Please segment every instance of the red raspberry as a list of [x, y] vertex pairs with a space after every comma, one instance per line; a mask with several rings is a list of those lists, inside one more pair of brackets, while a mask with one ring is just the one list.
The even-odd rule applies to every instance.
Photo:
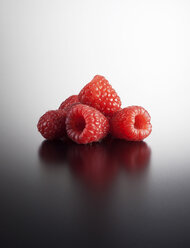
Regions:
[[109, 128], [109, 123], [107, 119], [102, 113], [95, 109], [86, 105], [80, 104], [73, 106], [69, 112], [68, 113], [66, 119], [66, 128], [68, 137], [70, 138], [77, 143], [82, 144], [84, 144], [98, 141], [106, 136], [108, 132]]
[[121, 110], [114, 114], [114, 115], [110, 122], [110, 127], [112, 135], [113, 135], [117, 138], [125, 139], [131, 141], [138, 141], [142, 140], [148, 136], [151, 132], [152, 128], [150, 121], [151, 118], [149, 114], [143, 107], [137, 106], [131, 106]]
[[60, 109], [64, 109], [66, 112], [69, 111], [69, 110], [72, 104], [73, 106], [74, 103], [78, 103], [79, 102], [78, 95], [73, 95], [69, 97], [64, 101], [62, 102], [59, 108]]
[[109, 83], [103, 76], [97, 75], [92, 79], [92, 81], [85, 86], [80, 92], [78, 96], [80, 102], [84, 104], [89, 105], [97, 109], [104, 114], [110, 116], [112, 116], [114, 112], [118, 111], [119, 110], [121, 105], [121, 101], [119, 97], [115, 91]]
[[64, 110], [53, 110], [46, 112], [39, 120], [39, 121], [37, 125], [38, 130], [44, 138], [51, 140], [54, 139], [58, 139], [64, 136], [66, 133], [65, 125], [66, 113]]

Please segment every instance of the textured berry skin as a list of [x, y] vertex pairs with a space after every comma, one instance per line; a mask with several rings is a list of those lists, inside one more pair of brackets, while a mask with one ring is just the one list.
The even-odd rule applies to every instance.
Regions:
[[107, 119], [102, 113], [95, 109], [89, 106], [81, 104], [77, 104], [79, 105], [74, 105], [71, 109], [67, 114], [66, 121], [66, 128], [68, 137], [70, 138], [77, 143], [81, 144], [85, 144], [98, 141], [105, 137], [107, 135], [109, 128], [109, 123]]
[[116, 113], [115, 113], [110, 122], [110, 126], [111, 134], [117, 138], [124, 139], [131, 141], [140, 141], [147, 137], [151, 132], [152, 128], [150, 121], [151, 118], [149, 114], [143, 107], [137, 106], [131, 106], [121, 110]]
[[78, 96], [80, 102], [87, 105], [91, 106], [97, 109], [105, 115], [108, 116], [112, 116], [114, 112], [118, 111], [120, 109], [121, 105], [121, 101], [119, 97], [115, 91], [109, 83], [103, 76], [97, 75], [92, 79], [92, 81], [85, 86], [80, 92]]
[[69, 111], [70, 107], [74, 104], [79, 102], [78, 95], [73, 95], [69, 97], [64, 101], [62, 102], [59, 108], [60, 109], [64, 109], [66, 112]]
[[38, 130], [44, 138], [50, 140], [62, 138], [66, 133], [65, 125], [66, 113], [64, 110], [53, 110], [46, 112], [39, 120], [39, 121], [37, 125]]

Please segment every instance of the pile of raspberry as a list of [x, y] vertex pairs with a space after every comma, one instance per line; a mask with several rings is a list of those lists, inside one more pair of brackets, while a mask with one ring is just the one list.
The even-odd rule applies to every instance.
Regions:
[[99, 142], [109, 134], [110, 134], [116, 138], [123, 139], [130, 141], [140, 141], [146, 138], [151, 133], [152, 127], [150, 120], [151, 118], [149, 114], [143, 107], [137, 106], [132, 106], [121, 108], [121, 102], [120, 98], [104, 76], [96, 75], [80, 92], [78, 95], [72, 95], [63, 102], [61, 104], [58, 110], [50, 110], [40, 117], [38, 124], [37, 123], [38, 130], [44, 138], [50, 140], [60, 139], [67, 137], [79, 144], [85, 144], [95, 142]]

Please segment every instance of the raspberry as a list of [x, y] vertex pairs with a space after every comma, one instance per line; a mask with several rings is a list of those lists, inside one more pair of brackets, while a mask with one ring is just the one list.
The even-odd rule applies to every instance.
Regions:
[[85, 86], [80, 92], [78, 96], [80, 102], [87, 105], [91, 106], [97, 109], [104, 114], [110, 116], [112, 116], [114, 112], [118, 111], [119, 110], [121, 105], [121, 101], [119, 97], [115, 91], [109, 83], [103, 76], [97, 75], [92, 79], [92, 81]]
[[73, 95], [69, 97], [64, 101], [62, 102], [59, 108], [60, 109], [64, 109], [66, 112], [69, 111], [70, 107], [75, 103], [78, 103], [79, 102], [78, 95]]
[[66, 134], [65, 126], [66, 112], [63, 110], [53, 110], [46, 112], [39, 120], [39, 121], [37, 125], [38, 130], [44, 138], [51, 140], [54, 139], [58, 139], [62, 137]]
[[77, 104], [79, 105], [74, 105], [68, 113], [66, 119], [66, 128], [68, 137], [70, 138], [77, 143], [82, 144], [84, 144], [98, 141], [106, 136], [108, 132], [109, 128], [109, 123], [107, 119], [102, 113], [95, 109], [89, 106], [81, 104]]
[[115, 113], [110, 122], [110, 127], [112, 135], [116, 137], [117, 138], [125, 139], [131, 141], [138, 141], [142, 140], [148, 136], [151, 132], [152, 128], [150, 121], [151, 118], [147, 111], [142, 107], [138, 106], [131, 106], [121, 110], [116, 113]]

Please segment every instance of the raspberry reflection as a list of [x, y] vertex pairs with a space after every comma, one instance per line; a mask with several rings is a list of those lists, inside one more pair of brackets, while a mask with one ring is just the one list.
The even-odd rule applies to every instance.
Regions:
[[104, 143], [95, 143], [90, 145], [81, 145], [73, 144], [68, 147], [68, 157], [67, 155], [69, 165], [71, 170], [74, 175], [78, 177], [87, 185], [91, 188], [102, 189], [106, 188], [108, 184], [112, 182], [116, 175], [118, 170], [118, 166], [115, 162], [111, 160], [106, 146]]
[[49, 165], [52, 164], [62, 164], [66, 159], [66, 145], [63, 141], [59, 140], [47, 140], [43, 141], [39, 149], [39, 156], [42, 162]]
[[148, 165], [150, 161], [151, 151], [149, 147], [146, 143], [142, 141], [138, 142], [127, 142], [124, 140], [115, 140], [112, 145], [112, 152], [117, 159], [121, 166], [122, 166], [129, 172], [139, 172], [144, 170]]
[[147, 144], [143, 141], [139, 142], [128, 142], [124, 140], [119, 140], [108, 137], [100, 143], [96, 143], [85, 145], [79, 145], [69, 140], [63, 141], [43, 141], [39, 150], [39, 156], [45, 165], [52, 165], [52, 169], [57, 164], [61, 165], [67, 164], [70, 171], [73, 177], [77, 179], [84, 184], [89, 188], [101, 190], [105, 189], [112, 184], [115, 180], [117, 175], [124, 170], [129, 174], [133, 174], [140, 173], [144, 172], [148, 165], [150, 161], [151, 154], [151, 150]]

